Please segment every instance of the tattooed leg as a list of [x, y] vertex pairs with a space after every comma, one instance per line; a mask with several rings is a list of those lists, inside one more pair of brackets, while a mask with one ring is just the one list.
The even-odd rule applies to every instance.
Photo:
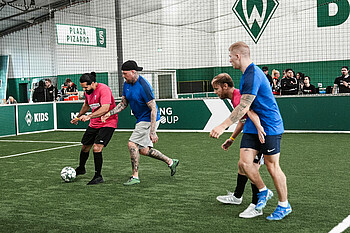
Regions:
[[130, 153], [132, 168], [132, 174], [134, 177], [138, 177], [139, 158], [139, 151], [138, 146], [134, 143], [129, 141], [128, 146]]
[[163, 161], [169, 165], [171, 164], [172, 160], [172, 159], [168, 157], [159, 151], [153, 148], [147, 149], [149, 148], [144, 148], [140, 151], [141, 153], [141, 154], [157, 159]]

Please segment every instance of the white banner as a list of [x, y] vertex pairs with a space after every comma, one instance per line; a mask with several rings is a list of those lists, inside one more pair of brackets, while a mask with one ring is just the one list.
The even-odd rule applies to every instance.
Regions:
[[57, 34], [57, 43], [59, 44], [78, 45], [91, 46], [106, 47], [106, 29], [91, 27], [76, 25], [56, 24]]

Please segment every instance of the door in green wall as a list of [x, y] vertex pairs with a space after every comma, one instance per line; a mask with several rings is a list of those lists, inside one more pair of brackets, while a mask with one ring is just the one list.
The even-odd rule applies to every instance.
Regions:
[[28, 103], [28, 83], [19, 83], [19, 102], [22, 103]]

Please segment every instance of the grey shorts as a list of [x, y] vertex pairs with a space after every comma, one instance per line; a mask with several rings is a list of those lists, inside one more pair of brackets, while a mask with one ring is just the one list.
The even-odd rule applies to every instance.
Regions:
[[[151, 122], [148, 122], [142, 121], [137, 123], [133, 132], [129, 139], [129, 141], [133, 142], [137, 144], [138, 144], [139, 148], [152, 147], [153, 147], [153, 144], [150, 138], [150, 132]], [[156, 124], [156, 129], [157, 129], [159, 125], [159, 121], [157, 121]]]

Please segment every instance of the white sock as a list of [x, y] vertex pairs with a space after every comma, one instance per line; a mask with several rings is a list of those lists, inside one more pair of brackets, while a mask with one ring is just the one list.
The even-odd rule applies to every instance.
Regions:
[[131, 176], [134, 178], [139, 179], [139, 178], [135, 176]]
[[259, 192], [266, 191], [267, 189], [267, 187], [265, 185], [263, 188], [259, 189]]
[[173, 164], [173, 160], [171, 160], [171, 163], [167, 166], [171, 167]]
[[288, 205], [288, 200], [284, 201], [285, 202], [278, 201], [278, 205], [282, 206], [280, 207], [285, 207], [285, 209]]

